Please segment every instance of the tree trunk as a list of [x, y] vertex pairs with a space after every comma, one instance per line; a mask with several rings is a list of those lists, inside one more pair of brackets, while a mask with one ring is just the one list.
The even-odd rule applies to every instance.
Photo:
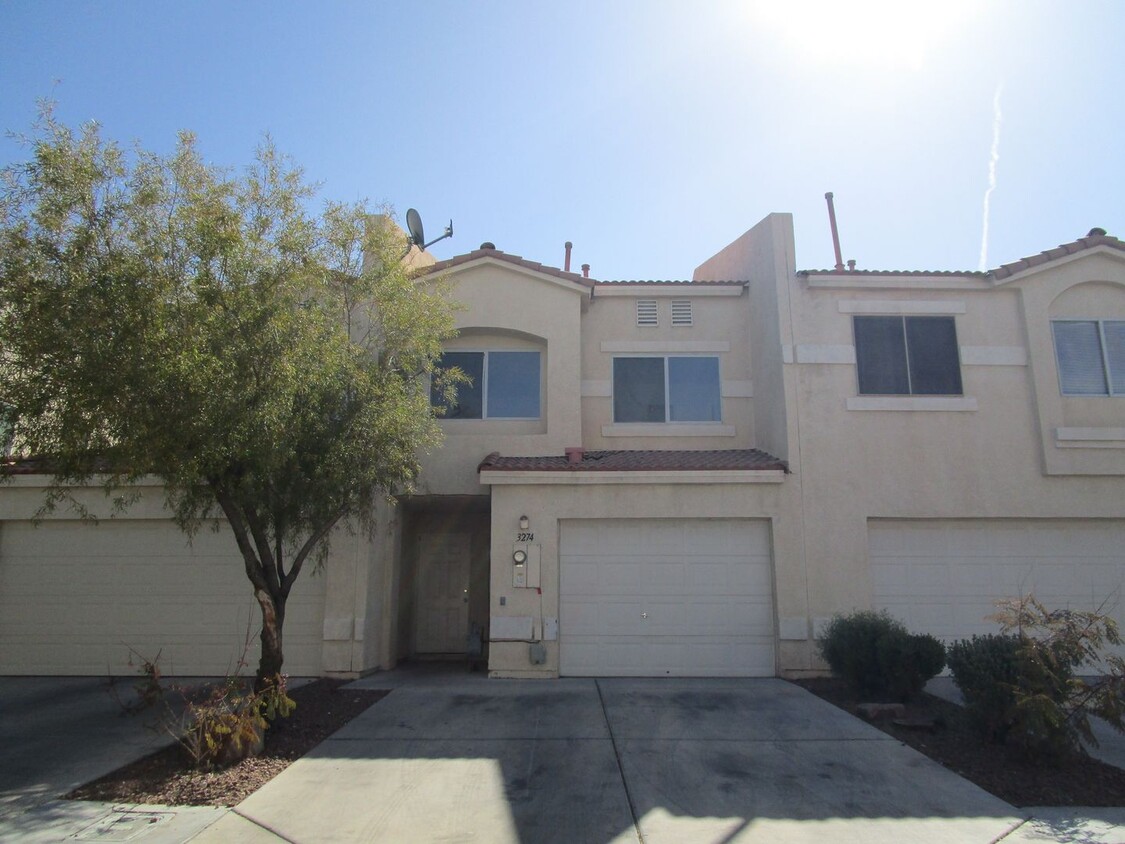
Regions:
[[261, 647], [261, 654], [255, 682], [255, 690], [259, 691], [282, 670], [283, 656], [282, 634], [285, 610], [285, 598], [272, 596], [268, 591], [259, 588], [254, 591], [262, 612]]

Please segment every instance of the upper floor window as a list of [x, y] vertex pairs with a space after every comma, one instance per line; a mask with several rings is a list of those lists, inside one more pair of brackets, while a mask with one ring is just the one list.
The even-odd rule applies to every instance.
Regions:
[[636, 318], [638, 326], [657, 326], [659, 323], [658, 310], [658, 304], [656, 300], [637, 300], [636, 305]]
[[618, 357], [613, 359], [613, 395], [614, 423], [721, 422], [721, 396], [718, 358], [703, 356], [647, 356], [643, 357]]
[[954, 317], [944, 316], [854, 316], [853, 322], [860, 395], [962, 395], [962, 385]]
[[1062, 395], [1087, 396], [1125, 395], [1125, 320], [1053, 320], [1052, 325]]
[[671, 300], [671, 324], [674, 326], [689, 326], [693, 325], [692, 300]]
[[431, 403], [436, 407], [445, 407], [445, 419], [538, 419], [540, 415], [540, 353], [536, 351], [451, 351], [443, 354], [436, 367], [440, 369], [459, 368], [471, 381], [458, 385], [456, 401], [447, 405], [436, 391], [431, 389]]

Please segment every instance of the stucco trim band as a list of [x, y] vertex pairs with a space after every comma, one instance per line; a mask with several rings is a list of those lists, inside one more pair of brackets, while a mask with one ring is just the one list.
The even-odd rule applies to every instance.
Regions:
[[628, 423], [626, 424], [613, 424], [602, 426], [601, 433], [603, 437], [735, 437], [736, 429], [733, 425], [669, 423]]
[[991, 365], [1002, 366], [1026, 366], [1028, 362], [1027, 349], [1021, 346], [960, 346], [960, 360], [962, 365], [970, 365], [987, 366]]
[[661, 341], [602, 341], [600, 347], [601, 352], [614, 353], [721, 353], [730, 351], [730, 343], [726, 341]]
[[856, 359], [854, 345], [829, 345], [803, 344], [796, 346], [796, 362], [800, 364], [856, 364]]
[[649, 298], [718, 296], [737, 297], [743, 295], [744, 285], [705, 286], [688, 283], [665, 287], [656, 284], [637, 284], [606, 282], [599, 282], [595, 287], [594, 297], [638, 297]]
[[972, 397], [894, 396], [862, 396], [847, 398], [846, 403], [847, 410], [862, 411], [974, 411], [978, 409], [977, 400]]
[[902, 299], [888, 300], [864, 300], [852, 299], [837, 301], [838, 312], [842, 314], [880, 314], [901, 315], [950, 314], [966, 314], [966, 303], [962, 300], [939, 300], [931, 301]]
[[1125, 448], [1125, 427], [1058, 427], [1056, 431], [1056, 446], [1062, 448]]

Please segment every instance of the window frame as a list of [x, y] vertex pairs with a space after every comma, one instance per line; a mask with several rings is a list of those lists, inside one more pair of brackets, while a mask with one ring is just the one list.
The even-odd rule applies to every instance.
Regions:
[[[611, 422], [615, 425], [666, 425], [675, 426], [698, 425], [723, 425], [721, 359], [720, 355], [710, 354], [655, 353], [630, 353], [614, 355], [611, 361]], [[617, 394], [616, 361], [633, 359], [658, 359], [662, 361], [663, 381], [664, 417], [663, 421], [619, 421], [616, 414], [617, 406]], [[669, 359], [701, 359], [714, 360], [716, 367], [718, 420], [671, 420], [671, 380]]]
[[[854, 314], [852, 318], [853, 342], [856, 353], [856, 395], [863, 397], [943, 398], [959, 398], [965, 396], [965, 387], [962, 372], [963, 366], [960, 356], [960, 347], [955, 316], [950, 314]], [[863, 319], [896, 319], [901, 321], [903, 362], [906, 379], [907, 392], [865, 392], [861, 370], [862, 364], [859, 352], [860, 347], [858, 327]], [[953, 352], [955, 356], [955, 367], [958, 392], [935, 393], [914, 391], [908, 322], [912, 320], [933, 321], [940, 320], [947, 322], [952, 329]]]
[[[1117, 319], [1070, 317], [1050, 318], [1051, 335], [1060, 395], [1066, 398], [1125, 398], [1125, 391], [1114, 391], [1114, 369], [1111, 365], [1105, 330], [1105, 323], [1113, 323], [1125, 326], [1125, 319]], [[1101, 374], [1106, 392], [1092, 393], [1067, 392], [1063, 382], [1063, 370], [1059, 357], [1059, 346], [1055, 328], [1057, 323], [1091, 323], [1096, 324], [1102, 370]]]
[[[500, 422], [541, 421], [543, 417], [544, 382], [543, 359], [542, 351], [538, 349], [506, 348], [491, 348], [487, 349], [473, 348], [447, 348], [442, 351], [443, 358], [446, 354], [479, 354], [483, 356], [481, 382], [479, 386], [481, 394], [481, 416], [459, 417], [444, 415], [436, 416], [440, 421], [463, 422], [478, 422], [487, 421]], [[490, 375], [489, 356], [495, 353], [520, 353], [536, 355], [538, 362], [538, 372], [537, 376], [538, 390], [536, 401], [538, 408], [538, 416], [494, 416], [489, 414], [488, 409], [489, 400], [488, 396]], [[431, 407], [437, 407], [433, 401], [433, 393], [431, 384]], [[473, 384], [474, 390], [479, 385]]]

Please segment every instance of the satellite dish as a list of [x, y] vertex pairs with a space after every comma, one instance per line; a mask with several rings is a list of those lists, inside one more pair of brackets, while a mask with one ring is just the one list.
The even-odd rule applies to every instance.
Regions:
[[406, 220], [409, 237], [409, 244], [403, 257], [408, 254], [411, 246], [416, 246], [423, 250], [443, 239], [453, 237], [453, 224], [451, 219], [442, 236], [441, 236], [428, 243], [425, 242], [424, 230], [420, 215], [414, 208], [407, 209]]
[[410, 243], [420, 248], [424, 248], [425, 240], [423, 225], [420, 215], [415, 209], [409, 208], [406, 214], [406, 221], [410, 239]]

